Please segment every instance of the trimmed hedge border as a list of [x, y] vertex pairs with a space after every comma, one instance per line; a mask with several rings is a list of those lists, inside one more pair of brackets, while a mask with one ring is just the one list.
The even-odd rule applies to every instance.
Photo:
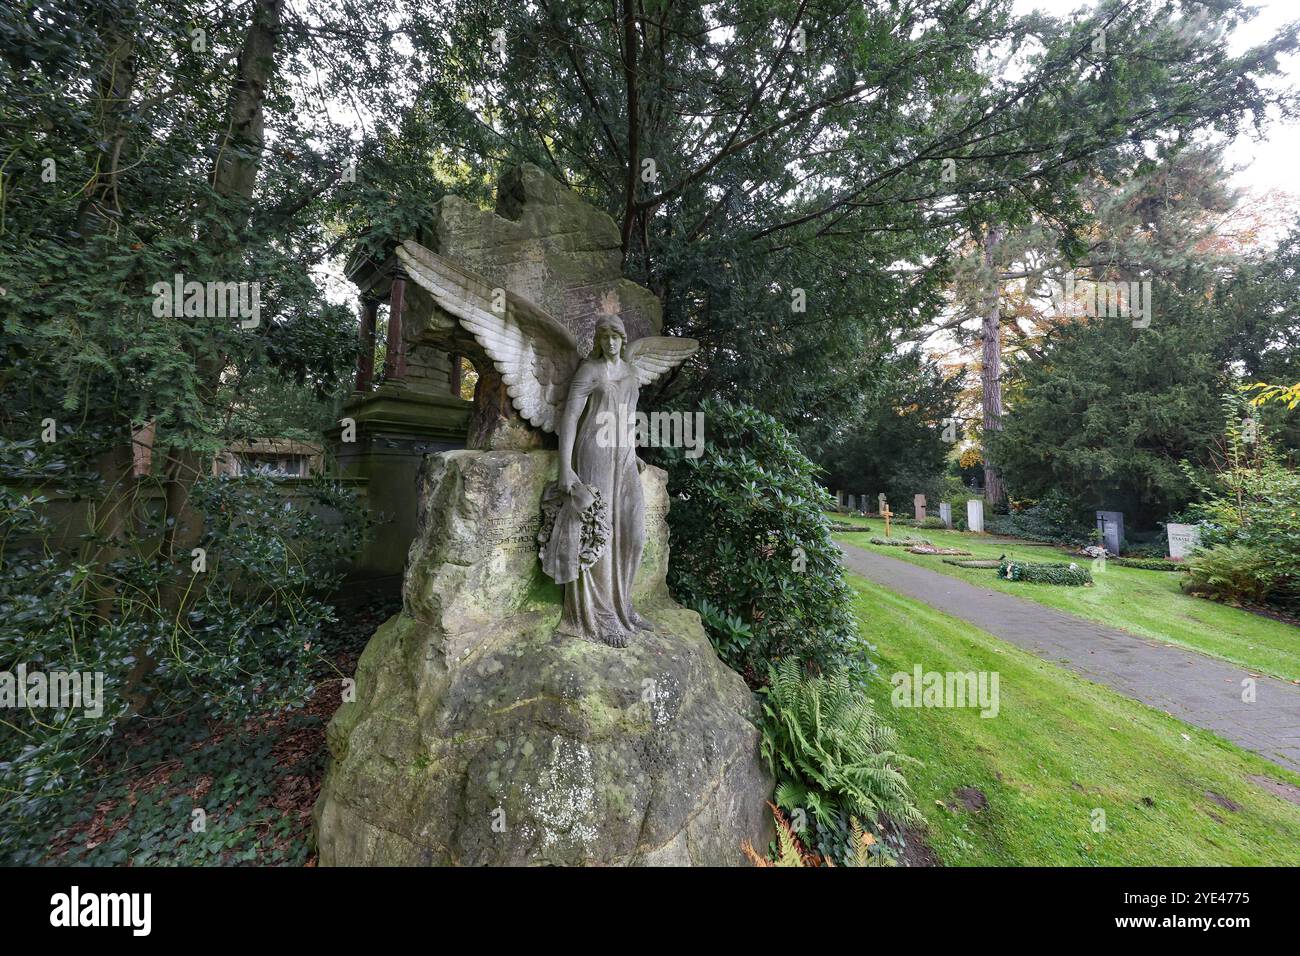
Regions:
[[832, 531], [840, 533], [857, 533], [870, 532], [871, 528], [864, 526], [859, 526], [841, 522], [831, 521], [830, 526]]
[[1177, 562], [1166, 559], [1144, 558], [1120, 558], [1108, 559], [1117, 566], [1157, 571], [1174, 572], [1183, 570], [1185, 566], [1182, 562]]
[[1003, 562], [998, 569], [998, 576], [1007, 580], [1068, 586], [1084, 586], [1093, 584], [1091, 572], [1087, 569], [1076, 564], [1021, 562]]
[[919, 545], [924, 545], [933, 546], [929, 540], [917, 537], [899, 538], [883, 538], [876, 536], [869, 539], [872, 544], [896, 547], [907, 547]]
[[934, 530], [946, 530], [947, 527], [943, 521], [936, 516], [928, 516], [920, 521], [913, 519], [906, 519], [904, 523], [909, 527]]
[[994, 570], [1001, 567], [1002, 562], [997, 559], [976, 559], [972, 560], [957, 558], [952, 558], [944, 557], [943, 563], [962, 568]]

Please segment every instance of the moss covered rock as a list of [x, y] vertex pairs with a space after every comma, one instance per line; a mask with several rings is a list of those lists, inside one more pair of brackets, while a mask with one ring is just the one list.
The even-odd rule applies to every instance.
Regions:
[[743, 681], [718, 660], [696, 614], [673, 603], [665, 588], [667, 498], [662, 471], [647, 468], [642, 477], [647, 503], [647, 556], [637, 583], [636, 606], [656, 627], [623, 649], [554, 634], [562, 593], [539, 572], [535, 544], [522, 546], [539, 521], [541, 488], [554, 476], [554, 452], [454, 452], [430, 457], [423, 481], [424, 509], [407, 573], [405, 610], [378, 630], [359, 662], [355, 701], [343, 704], [327, 730], [332, 760], [316, 808], [318, 846], [322, 865], [721, 865], [742, 863], [741, 842], [766, 845], [771, 821], [764, 807], [773, 783], [759, 757], [753, 698]]

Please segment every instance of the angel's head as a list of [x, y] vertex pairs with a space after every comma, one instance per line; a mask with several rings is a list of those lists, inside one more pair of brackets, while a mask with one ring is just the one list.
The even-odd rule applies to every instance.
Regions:
[[607, 315], [600, 318], [596, 325], [594, 332], [592, 358], [604, 358], [611, 361], [616, 360], [621, 357], [627, 336], [624, 324], [617, 315]]

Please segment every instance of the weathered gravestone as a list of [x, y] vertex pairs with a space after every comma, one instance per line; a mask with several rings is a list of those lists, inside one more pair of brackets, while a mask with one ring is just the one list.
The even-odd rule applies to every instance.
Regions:
[[854, 495], [850, 494], [846, 496], [846, 510], [851, 513], [856, 511]]
[[1166, 527], [1168, 542], [1169, 558], [1177, 560], [1183, 560], [1189, 555], [1191, 551], [1200, 546], [1200, 525], [1191, 524], [1167, 523]]
[[915, 520], [920, 521], [924, 521], [926, 517], [926, 496], [923, 494], [916, 494], [914, 497], [914, 512]]
[[[541, 507], [556, 494], [557, 451], [537, 448], [545, 439], [517, 407], [518, 368], [507, 360], [495, 371], [511, 385], [510, 402], [475, 411], [482, 428], [472, 449], [429, 455], [421, 471], [418, 526], [405, 575], [402, 612], [378, 629], [358, 663], [354, 700], [342, 704], [326, 731], [332, 757], [314, 813], [321, 865], [722, 865], [743, 863], [741, 845], [767, 846], [772, 824], [765, 806], [774, 782], [759, 755], [753, 698], [743, 680], [719, 661], [696, 614], [674, 603], [666, 587], [669, 500], [662, 469], [625, 472], [639, 485], [638, 507], [613, 520], [615, 538], [640, 511], [645, 542], [636, 555], [625, 546], [613, 573], [634, 573], [629, 599], [619, 609], [630, 625], [606, 634], [606, 620], [597, 613], [590, 635], [567, 632], [561, 620], [565, 591], [543, 572], [538, 541], [557, 534], [563, 519]], [[427, 342], [472, 355], [476, 345], [461, 333], [478, 321], [496, 328], [527, 328], [544, 309], [571, 303], [604, 286], [600, 316], [581, 309], [556, 315], [579, 341], [597, 327], [625, 327], [629, 360], [636, 359], [636, 318], [617, 311], [619, 302], [638, 303], [649, 332], [658, 331], [657, 305], [644, 289], [629, 295], [620, 271], [620, 235], [614, 223], [530, 166], [505, 177], [496, 217], [455, 199], [434, 232], [446, 251], [464, 250], [474, 270], [413, 244], [412, 272], [425, 291], [415, 317]], [[569, 558], [580, 574], [590, 572], [584, 526], [575, 525]], [[617, 510], [633, 491], [625, 484], [607, 505]], [[502, 312], [494, 313], [492, 289], [506, 289]], [[496, 269], [494, 242], [512, 266]], [[600, 479], [578, 471], [577, 479], [596, 488]], [[592, 593], [569, 583], [576, 602]], [[553, 285], [576, 282], [579, 295]]]
[[981, 499], [973, 498], [967, 501], [967, 522], [969, 531], [982, 533], [984, 530], [984, 504]]
[[837, 506], [836, 504], [837, 511], [844, 511], [845, 509], [844, 494], [842, 490], [836, 490], [836, 496]]
[[1124, 537], [1123, 513], [1113, 511], [1096, 511], [1097, 528], [1101, 536], [1103, 547], [1112, 555], [1120, 555]]
[[877, 496], [878, 502], [878, 513], [883, 513], [886, 509], [887, 501], [887, 497], [883, 492]]
[[953, 529], [952, 508], [951, 502], [941, 502], [939, 506], [940, 510], [940, 517], [947, 529]]

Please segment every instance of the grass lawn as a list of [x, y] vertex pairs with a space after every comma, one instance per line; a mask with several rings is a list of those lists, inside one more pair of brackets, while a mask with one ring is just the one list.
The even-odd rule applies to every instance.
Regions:
[[[929, 843], [945, 865], [1300, 865], [1300, 806], [1268, 792], [1247, 778], [1254, 775], [1296, 785], [1300, 778], [1217, 737], [1050, 665], [968, 624], [850, 574], [863, 634], [874, 644], [882, 678], [871, 683], [871, 695], [881, 713], [900, 735], [900, 749], [924, 763], [905, 770], [927, 822]], [[911, 671], [917, 663], [926, 671], [998, 672], [1000, 709], [996, 717], [982, 718], [977, 709], [895, 708], [891, 702], [890, 674]], [[1105, 811], [1105, 832], [1092, 830], [1096, 810]]]
[[[1181, 574], [1120, 567], [1109, 561], [1103, 573], [1094, 571], [1094, 587], [1072, 587], [1014, 582], [997, 578], [996, 571], [958, 568], [944, 563], [939, 556], [910, 554], [904, 548], [870, 545], [868, 533], [836, 533], [835, 538], [981, 585], [1010, 593], [1136, 634], [1186, 647], [1244, 666], [1253, 671], [1300, 682], [1300, 628], [1237, 608], [1183, 594], [1178, 585]], [[984, 536], [952, 531], [907, 528], [894, 525], [893, 536], [918, 535], [938, 546], [970, 550], [975, 558], [996, 558], [1005, 553], [1011, 559], [1046, 562], [1075, 560], [1087, 565], [1088, 559], [1070, 558], [1062, 548], [1010, 544]], [[883, 521], [833, 514], [833, 520], [859, 525], [883, 537]]]

